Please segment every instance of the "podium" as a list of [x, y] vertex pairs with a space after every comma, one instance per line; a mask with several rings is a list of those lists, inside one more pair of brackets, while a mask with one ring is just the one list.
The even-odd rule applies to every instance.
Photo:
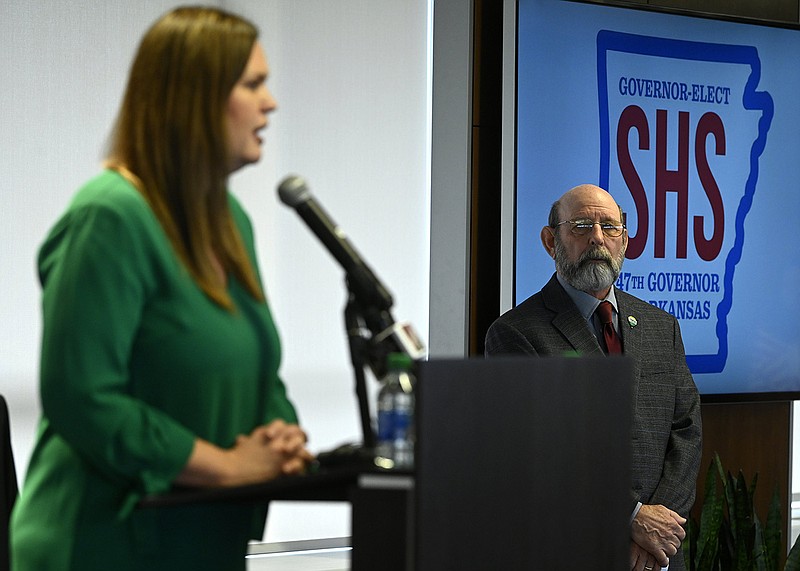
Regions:
[[389, 571], [410, 569], [409, 565], [412, 560], [414, 477], [411, 472], [381, 470], [376, 468], [340, 465], [304, 475], [282, 477], [268, 482], [244, 486], [212, 489], [177, 489], [167, 493], [147, 496], [139, 502], [138, 509], [168, 508], [188, 504], [225, 502], [230, 503], [266, 504], [273, 500], [292, 501], [348, 501], [352, 507], [351, 542], [352, 546], [351, 567], [353, 571], [364, 571], [378, 569]]
[[343, 466], [244, 487], [210, 490], [178, 491], [146, 498], [139, 504], [141, 509], [191, 502], [243, 502], [266, 503], [272, 500], [351, 501], [352, 507], [352, 571], [380, 570], [459, 571], [494, 569], [512, 570], [581, 568], [626, 569], [628, 564], [630, 503], [630, 386], [632, 363], [625, 357], [571, 358], [511, 358], [436, 360], [419, 363], [417, 391], [417, 448], [415, 472], [388, 472], [356, 466]]
[[511, 357], [467, 360], [435, 361], [420, 364], [417, 415], [418, 419], [416, 545], [416, 570], [435, 570], [628, 569], [630, 501], [630, 437], [632, 363], [625, 357], [539, 358]]

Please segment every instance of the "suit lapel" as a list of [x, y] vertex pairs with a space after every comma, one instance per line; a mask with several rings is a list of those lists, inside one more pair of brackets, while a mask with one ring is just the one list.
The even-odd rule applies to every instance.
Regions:
[[632, 313], [624, 293], [617, 290], [615, 291], [618, 305], [619, 331], [623, 344], [623, 351], [626, 355], [629, 351], [632, 355], [638, 355], [640, 350], [641, 337], [638, 333], [637, 327], [640, 317]]
[[556, 314], [552, 321], [553, 326], [566, 338], [576, 352], [582, 355], [604, 355], [594, 334], [589, 328], [586, 321], [580, 313], [572, 300], [559, 283], [554, 273], [554, 275], [542, 290], [544, 306]]
[[635, 403], [638, 393], [639, 386], [640, 368], [639, 358], [641, 354], [641, 348], [642, 340], [641, 329], [637, 328], [639, 320], [643, 318], [632, 311], [629, 302], [629, 298], [627, 294], [616, 288], [615, 293], [618, 305], [619, 319], [619, 333], [621, 337], [623, 345], [623, 355], [630, 357], [633, 364], [632, 397], [632, 402]]

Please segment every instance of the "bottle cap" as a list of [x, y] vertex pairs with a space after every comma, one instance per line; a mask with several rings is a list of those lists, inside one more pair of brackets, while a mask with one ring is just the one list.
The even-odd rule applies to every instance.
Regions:
[[387, 357], [387, 366], [389, 370], [399, 370], [410, 369], [412, 364], [412, 360], [410, 356], [404, 353], [390, 353]]

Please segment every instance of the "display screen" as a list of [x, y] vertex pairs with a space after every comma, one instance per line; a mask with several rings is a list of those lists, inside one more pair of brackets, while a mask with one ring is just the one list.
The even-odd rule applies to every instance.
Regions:
[[702, 395], [800, 393], [800, 234], [795, 226], [800, 220], [800, 30], [561, 0], [519, 0], [517, 17], [514, 281], [514, 305], [540, 290], [554, 272], [554, 264], [538, 240], [552, 203], [569, 188], [585, 182], [607, 188], [625, 211], [629, 237], [627, 255], [617, 287], [673, 314], [679, 319], [690, 369]]

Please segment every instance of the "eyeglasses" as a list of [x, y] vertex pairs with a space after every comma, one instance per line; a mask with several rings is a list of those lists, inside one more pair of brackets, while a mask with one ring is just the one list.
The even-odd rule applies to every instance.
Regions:
[[570, 224], [570, 230], [574, 235], [583, 236], [592, 231], [595, 225], [599, 225], [605, 236], [610, 237], [617, 237], [621, 236], [626, 226], [622, 224], [610, 222], [597, 222], [587, 219], [580, 219], [578, 220], [568, 220], [557, 223], [555, 227], [565, 224]]

